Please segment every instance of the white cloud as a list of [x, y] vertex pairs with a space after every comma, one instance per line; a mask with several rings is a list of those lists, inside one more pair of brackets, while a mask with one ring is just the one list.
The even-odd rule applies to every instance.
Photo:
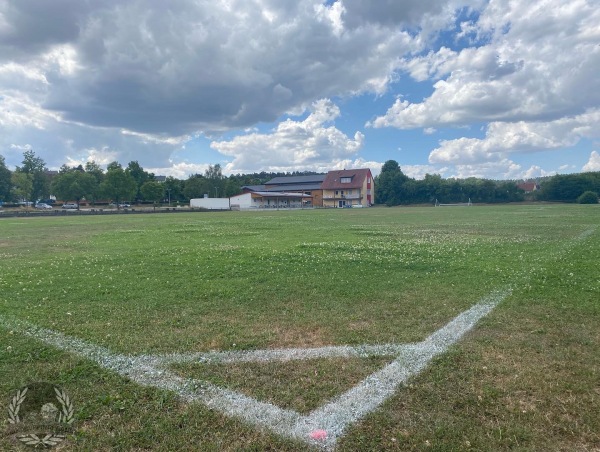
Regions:
[[445, 174], [449, 168], [443, 167], [439, 167], [431, 165], [401, 165], [401, 169], [404, 174], [410, 177], [415, 179], [420, 180], [424, 179], [426, 174]]
[[[40, 107], [60, 113], [65, 120], [96, 126], [120, 128], [142, 133], [180, 135], [248, 127], [260, 122], [273, 121], [283, 114], [322, 97], [385, 90], [398, 62], [396, 57], [418, 47], [418, 38], [400, 29], [382, 30], [376, 22], [350, 29], [344, 25], [343, 14], [353, 16], [360, 5], [335, 3], [327, 5], [317, 0], [271, 2], [267, 0], [215, 2], [206, 0], [169, 2], [151, 0], [91, 2], [55, 0], [50, 8], [46, 1], [19, 2], [0, 10], [0, 22], [12, 25], [0, 29], [0, 65], [19, 63], [27, 73], [35, 73], [46, 84], [43, 97], [38, 100]], [[432, 2], [425, 9], [441, 9]]]
[[600, 171], [600, 154], [596, 151], [592, 151], [592, 152], [588, 161], [583, 167], [582, 170], [584, 172], [591, 172]]
[[421, 103], [413, 103], [398, 99], [386, 114], [373, 120], [373, 126], [402, 128], [454, 126], [484, 121], [546, 121], [579, 114], [600, 104], [600, 78], [596, 75], [600, 62], [600, 28], [600, 9], [592, 1], [578, 0], [567, 3], [557, 0], [542, 2], [490, 2], [483, 11], [476, 27], [480, 37], [488, 36], [492, 40], [487, 44], [455, 51], [443, 47], [424, 56], [403, 59], [403, 67], [415, 80], [438, 79], [434, 86], [434, 92]]
[[88, 162], [94, 162], [101, 166], [105, 167], [110, 163], [118, 160], [118, 152], [107, 147], [99, 149], [92, 148], [90, 149], [85, 149], [77, 155], [67, 155], [65, 164], [68, 166], [73, 167], [80, 165], [84, 166]]
[[497, 179], [519, 179], [523, 178], [524, 173], [520, 165], [508, 159], [503, 159], [499, 161], [493, 161], [474, 164], [467, 164], [455, 165], [447, 170], [446, 177], [465, 178], [471, 177]]
[[533, 179], [539, 177], [551, 176], [557, 173], [556, 171], [547, 171], [540, 167], [536, 165], [532, 165], [529, 169], [524, 172], [520, 178], [526, 180]]
[[[385, 158], [378, 154], [366, 156], [369, 137], [342, 128], [353, 122], [346, 117], [336, 127], [330, 124], [340, 112], [335, 104], [310, 108], [315, 99], [333, 99], [341, 105], [365, 93], [375, 94], [379, 106], [384, 94], [396, 95], [398, 100], [369, 126], [422, 129], [427, 136], [447, 126], [485, 126], [486, 137], [442, 141], [430, 154], [430, 164], [407, 167], [415, 176], [440, 167], [446, 175], [482, 173], [514, 174], [509, 165], [522, 152], [568, 148], [583, 137], [597, 137], [600, 96], [600, 27], [600, 11], [592, 0], [490, 2], [483, 0], [383, 0], [376, 2], [365, 0], [278, 0], [177, 0], [112, 0], [83, 2], [79, 0], [37, 0], [8, 2], [0, 0], [0, 149], [9, 165], [20, 164], [19, 148], [28, 145], [54, 169], [65, 163], [116, 160], [124, 164], [134, 159], [160, 173], [185, 175], [205, 169], [205, 163], [179, 162], [177, 155], [191, 156], [180, 151], [198, 137], [213, 139], [213, 147], [231, 158], [228, 168], [233, 171], [318, 169], [374, 163]], [[289, 120], [275, 125], [272, 133], [260, 134], [257, 127], [277, 121], [284, 115], [300, 116], [306, 109], [312, 112], [305, 121]], [[434, 90], [422, 102], [404, 81], [405, 74]], [[227, 142], [220, 138], [224, 132], [246, 130], [246, 134]], [[208, 158], [198, 151], [197, 160]]]
[[169, 145], [184, 145], [188, 142], [193, 138], [191, 135], [171, 136], [163, 136], [137, 132], [124, 129], [120, 131], [123, 135], [127, 135], [132, 136], [139, 138], [142, 143], [166, 144]]
[[325, 167], [329, 168], [356, 155], [363, 144], [364, 136], [358, 131], [351, 139], [330, 123], [340, 115], [340, 109], [328, 99], [322, 99], [313, 104], [311, 112], [305, 120], [301, 121], [286, 120], [278, 124], [277, 128], [270, 134], [253, 133], [236, 137], [229, 141], [213, 141], [210, 146], [222, 154], [234, 158], [226, 167], [227, 172], [252, 172], [261, 168], [270, 171], [314, 170]]
[[333, 165], [324, 165], [317, 170], [320, 172], [325, 172], [333, 170], [354, 169], [358, 169], [369, 168], [371, 171], [373, 177], [376, 177], [381, 172], [381, 168], [384, 163], [375, 161], [369, 161], [362, 158], [359, 158], [354, 160], [348, 159], [335, 162]]
[[[108, 149], [118, 161], [142, 160], [146, 166], [165, 167], [174, 152], [190, 138], [202, 133], [213, 138], [224, 131], [249, 128], [276, 120], [286, 113], [302, 111], [316, 99], [333, 96], [351, 96], [365, 92], [384, 93], [399, 63], [398, 57], [423, 46], [423, 38], [399, 27], [383, 29], [373, 17], [359, 27], [348, 27], [345, 21], [360, 14], [364, 6], [354, 2], [324, 3], [320, 0], [280, 1], [261, 0], [216, 2], [205, 0], [183, 0], [176, 2], [152, 0], [115, 0], [84, 2], [73, 0], [11, 2], [0, 2], [0, 145], [31, 143], [35, 151], [53, 168], [65, 163], [86, 161], [89, 149]], [[440, 8], [435, 2], [413, 7], [432, 16], [452, 17], [452, 8]], [[407, 23], [419, 27], [419, 15], [412, 14]], [[7, 162], [16, 162], [16, 155], [7, 155]]]
[[445, 178], [467, 178], [471, 177], [491, 179], [496, 180], [509, 179], [513, 180], [528, 179], [556, 174], [556, 171], [546, 170], [537, 165], [533, 165], [527, 169], [523, 169], [521, 165], [509, 159], [502, 159], [497, 161], [482, 162], [474, 164], [460, 164], [443, 166], [433, 165], [402, 165], [401, 168], [404, 173], [410, 177], [417, 179], [423, 179], [426, 174], [438, 174]]
[[493, 122], [488, 125], [485, 138], [481, 139], [464, 137], [453, 140], [444, 140], [440, 142], [440, 146], [432, 151], [429, 156], [429, 163], [477, 163], [501, 160], [511, 153], [526, 153], [569, 147], [575, 145], [581, 138], [597, 136], [600, 132], [600, 109], [590, 111], [574, 117], [566, 117], [548, 122], [518, 122], [514, 123], [500, 122]]
[[156, 175], [172, 176], [178, 179], [187, 179], [190, 175], [197, 174], [203, 174], [208, 168], [210, 164], [201, 164], [186, 162], [171, 162], [171, 165], [163, 167], [153, 167], [145, 168], [145, 170]]

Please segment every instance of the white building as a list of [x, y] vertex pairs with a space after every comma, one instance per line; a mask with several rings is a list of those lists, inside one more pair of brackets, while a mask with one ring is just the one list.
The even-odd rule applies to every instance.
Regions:
[[252, 192], [242, 194], [229, 198], [232, 209], [253, 209], [258, 208], [262, 209], [275, 208], [303, 208], [310, 205], [312, 199], [311, 195], [299, 193], [271, 192]]
[[190, 200], [190, 208], [202, 208], [210, 210], [230, 210], [229, 198], [195, 198]]

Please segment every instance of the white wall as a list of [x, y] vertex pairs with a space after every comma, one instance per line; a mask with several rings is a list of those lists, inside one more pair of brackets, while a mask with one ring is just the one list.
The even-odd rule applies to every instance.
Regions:
[[195, 198], [190, 200], [190, 208], [203, 208], [211, 210], [221, 210], [230, 209], [229, 198]]
[[253, 207], [251, 193], [245, 193], [235, 196], [231, 197], [230, 200], [231, 205], [236, 205], [240, 207], [238, 208], [245, 209]]

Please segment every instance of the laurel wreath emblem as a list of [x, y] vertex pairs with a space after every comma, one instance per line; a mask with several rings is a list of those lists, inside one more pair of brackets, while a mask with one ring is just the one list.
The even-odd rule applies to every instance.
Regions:
[[[55, 446], [66, 439], [66, 435], [49, 433], [42, 437], [32, 433], [31, 434], [19, 435], [16, 438], [25, 445], [36, 447], [40, 446], [48, 448]], [[54, 391], [61, 408], [58, 418], [58, 423], [70, 425], [74, 422], [74, 407], [72, 402], [67, 393], [55, 386]], [[16, 424], [21, 422], [20, 413], [21, 406], [26, 399], [27, 394], [29, 387], [23, 389], [18, 391], [12, 398], [8, 407], [9, 424]]]
[[54, 389], [57, 396], [57, 399], [61, 405], [61, 412], [59, 416], [58, 422], [68, 424], [72, 424], [74, 417], [74, 409], [73, 404], [70, 399], [68, 395], [63, 391], [56, 387]]
[[40, 446], [51, 447], [55, 446], [61, 442], [66, 438], [65, 435], [57, 435], [49, 433], [42, 438], [34, 434], [23, 435], [19, 435], [17, 438], [26, 445], [35, 447]]
[[20, 422], [19, 412], [22, 403], [24, 402], [28, 389], [27, 387], [22, 390], [17, 391], [16, 395], [12, 398], [8, 408], [9, 418], [9, 423], [14, 424]]

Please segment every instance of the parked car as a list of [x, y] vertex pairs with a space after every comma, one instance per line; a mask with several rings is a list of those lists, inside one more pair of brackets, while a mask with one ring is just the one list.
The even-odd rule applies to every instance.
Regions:
[[51, 210], [52, 208], [53, 207], [48, 204], [44, 203], [39, 202], [41, 203], [37, 203], [35, 206], [36, 209], [40, 209]]
[[131, 206], [130, 204], [126, 203], [122, 203], [117, 207], [122, 208], [130, 208]]
[[63, 209], [77, 209], [77, 207], [78, 207], [76, 203], [64, 203], [62, 206]]

